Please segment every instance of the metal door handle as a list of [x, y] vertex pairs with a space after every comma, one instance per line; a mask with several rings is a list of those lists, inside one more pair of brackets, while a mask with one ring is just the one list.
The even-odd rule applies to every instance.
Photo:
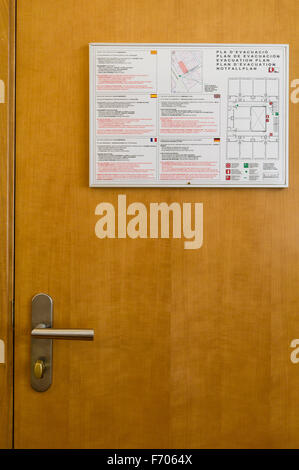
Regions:
[[94, 339], [94, 329], [58, 329], [52, 328], [53, 320], [53, 301], [51, 297], [46, 294], [40, 293], [33, 297], [32, 302], [32, 319], [31, 342], [31, 385], [34, 390], [41, 392], [45, 391], [51, 386], [52, 380], [52, 359], [53, 339], [63, 339], [88, 340], [90, 341]]
[[44, 339], [61, 339], [84, 340], [89, 340], [89, 341], [94, 339], [94, 330], [90, 329], [56, 329], [47, 327], [45, 324], [41, 324], [34, 328], [31, 332], [31, 336], [35, 338]]

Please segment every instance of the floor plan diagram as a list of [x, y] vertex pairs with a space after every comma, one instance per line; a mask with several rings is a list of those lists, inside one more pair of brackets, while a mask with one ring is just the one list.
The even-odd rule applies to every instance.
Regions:
[[227, 123], [227, 152], [226, 156], [227, 160], [238, 160], [279, 159], [279, 80], [274, 78], [265, 79], [257, 78], [233, 78], [228, 80], [228, 100]]

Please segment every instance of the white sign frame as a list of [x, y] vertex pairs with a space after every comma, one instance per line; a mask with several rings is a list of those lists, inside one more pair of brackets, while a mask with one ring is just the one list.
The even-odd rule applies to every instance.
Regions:
[[[130, 187], [178, 187], [193, 188], [197, 187], [232, 188], [284, 188], [288, 187], [289, 149], [288, 141], [289, 115], [289, 44], [210, 44], [182, 43], [178, 44], [174, 43], [90, 43], [89, 46], [89, 187], [117, 187], [121, 188]], [[171, 181], [170, 182], [157, 180], [154, 182], [132, 182], [107, 180], [101, 181], [96, 181], [96, 82], [96, 75], [95, 58], [96, 48], [102, 48], [135, 49], [149, 48], [153, 49], [166, 48], [186, 48], [190, 49], [195, 48], [258, 48], [262, 47], [271, 48], [281, 48], [283, 52], [283, 60], [284, 66], [279, 76], [283, 76], [284, 85], [283, 89], [284, 93], [280, 97], [283, 114], [282, 118], [283, 124], [283, 145], [282, 149], [283, 155], [283, 180], [277, 184], [264, 183], [264, 181], [252, 183], [241, 182], [242, 184], [236, 182], [198, 183], [192, 182], [192, 179], [183, 183]], [[121, 95], [120, 91], [114, 94]]]

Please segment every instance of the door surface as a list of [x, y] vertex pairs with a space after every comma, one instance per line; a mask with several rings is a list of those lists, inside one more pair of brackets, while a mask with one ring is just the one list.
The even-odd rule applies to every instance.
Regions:
[[[298, 71], [298, 1], [252, 0], [245, 9], [245, 3], [231, 0], [150, 0], [18, 0], [17, 8], [15, 285], [15, 447], [20, 448], [44, 447], [57, 448], [112, 448], [299, 447], [299, 366], [290, 361], [290, 341], [299, 336], [299, 218], [299, 150], [295, 132], [299, 124], [296, 105], [290, 106], [290, 187], [286, 189], [107, 189], [88, 188], [88, 42], [290, 43], [290, 78]], [[95, 237], [96, 207], [99, 202], [111, 202], [117, 207], [117, 194], [126, 194], [128, 202], [202, 202], [204, 210], [204, 243], [200, 250], [184, 250], [182, 240], [164, 239], [99, 239]], [[54, 342], [52, 387], [46, 392], [38, 393], [30, 387], [31, 298], [40, 291], [49, 294], [54, 299], [54, 327], [59, 328], [95, 328], [95, 342], [65, 341]]]

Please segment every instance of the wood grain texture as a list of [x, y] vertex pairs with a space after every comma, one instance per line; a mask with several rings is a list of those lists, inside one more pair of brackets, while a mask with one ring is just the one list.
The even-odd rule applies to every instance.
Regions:
[[13, 271], [13, 178], [14, 156], [14, 46], [15, 42], [14, 37], [15, 30], [14, 25], [14, 1], [0, 0], [0, 78], [4, 83], [4, 102], [0, 102], [0, 225], [0, 339], [4, 341], [5, 347], [5, 363], [0, 365], [0, 448], [10, 448], [12, 444], [12, 399], [13, 395], [12, 386], [13, 363], [12, 342], [13, 337], [12, 322]]
[[[15, 447], [86, 448], [165, 448], [298, 447], [299, 425], [299, 367], [290, 362], [290, 341], [299, 336], [299, 218], [299, 170], [297, 129], [299, 105], [290, 105], [290, 189], [89, 189], [88, 181], [88, 42], [290, 43], [290, 77], [295, 79], [298, 72], [298, 5], [296, 0], [252, 0], [248, 9], [238, 0], [220, 0], [63, 0], [19, 0], [17, 19], [16, 256]], [[127, 194], [128, 202], [204, 202], [204, 246], [198, 251], [183, 250], [182, 240], [98, 240], [94, 234], [96, 204], [105, 201], [116, 204], [119, 193]], [[30, 389], [30, 304], [32, 295], [44, 291], [54, 298], [54, 327], [95, 328], [95, 343], [59, 342], [54, 343], [54, 382], [49, 392], [39, 394]]]

